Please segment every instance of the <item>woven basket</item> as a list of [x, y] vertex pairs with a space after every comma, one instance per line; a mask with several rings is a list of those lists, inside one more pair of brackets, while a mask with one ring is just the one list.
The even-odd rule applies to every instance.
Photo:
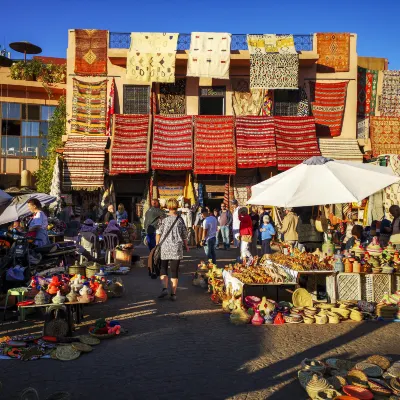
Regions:
[[131, 266], [132, 260], [132, 250], [120, 250], [116, 249], [115, 252], [115, 263], [118, 264], [129, 266]]
[[385, 294], [386, 293], [392, 293], [392, 276], [389, 274], [367, 274], [366, 277], [366, 300], [370, 302], [380, 302]]
[[74, 275], [79, 274], [83, 276], [85, 276], [86, 270], [85, 266], [79, 265], [72, 265], [68, 268], [68, 272], [70, 275]]
[[90, 278], [94, 276], [96, 273], [100, 272], [100, 265], [95, 264], [97, 265], [92, 264], [92, 265], [86, 267], [85, 271], [86, 275], [86, 278]]
[[89, 329], [89, 334], [93, 337], [97, 338], [101, 340], [113, 338], [113, 337], [118, 336], [115, 333], [111, 334], [98, 334], [92, 333], [92, 331], [93, 330]]
[[338, 296], [339, 300], [361, 300], [362, 298], [361, 278], [360, 274], [356, 273], [339, 273], [337, 276], [337, 280]]

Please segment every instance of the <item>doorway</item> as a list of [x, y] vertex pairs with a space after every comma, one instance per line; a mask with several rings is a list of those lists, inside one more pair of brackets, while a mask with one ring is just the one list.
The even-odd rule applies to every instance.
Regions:
[[199, 115], [225, 115], [225, 96], [226, 88], [222, 86], [220, 87], [200, 87], [199, 96]]

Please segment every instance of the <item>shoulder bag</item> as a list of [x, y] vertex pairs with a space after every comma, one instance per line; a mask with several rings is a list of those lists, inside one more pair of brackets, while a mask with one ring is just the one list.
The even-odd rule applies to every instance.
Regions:
[[175, 220], [166, 234], [159, 244], [154, 247], [151, 251], [148, 258], [148, 262], [149, 276], [153, 279], [157, 279], [158, 276], [160, 276], [161, 258], [161, 246], [171, 232], [173, 228], [177, 222], [181, 217], [177, 216]]

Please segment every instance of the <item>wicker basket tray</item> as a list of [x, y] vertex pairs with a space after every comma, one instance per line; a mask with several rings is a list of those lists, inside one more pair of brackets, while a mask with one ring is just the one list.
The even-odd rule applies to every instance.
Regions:
[[361, 300], [362, 298], [361, 275], [357, 273], [339, 273], [337, 276], [338, 300]]
[[385, 293], [392, 293], [392, 274], [367, 274], [366, 277], [366, 300], [370, 302], [380, 302], [382, 299]]

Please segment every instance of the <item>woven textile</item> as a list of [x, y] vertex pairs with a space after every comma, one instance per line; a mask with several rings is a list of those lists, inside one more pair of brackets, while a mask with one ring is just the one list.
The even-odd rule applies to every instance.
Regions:
[[75, 38], [76, 42], [75, 47], [75, 74], [85, 76], [99, 76], [107, 74], [108, 31], [104, 30], [86, 29], [75, 29]]
[[317, 62], [317, 72], [349, 72], [350, 54], [350, 33], [317, 33], [317, 51], [319, 55], [319, 58]]
[[71, 134], [105, 135], [106, 131], [106, 108], [107, 86], [107, 80], [96, 82], [84, 82], [73, 78], [72, 118], [71, 121]]
[[109, 96], [108, 99], [107, 111], [106, 122], [106, 131], [107, 137], [111, 135], [112, 120], [114, 113], [115, 115], [115, 81], [113, 77], [112, 79]]
[[274, 91], [272, 90], [265, 90], [264, 92], [262, 108], [261, 113], [264, 116], [271, 116], [272, 114], [273, 107]]
[[290, 117], [274, 116], [277, 152], [277, 162], [279, 170], [286, 170], [299, 164], [303, 161], [313, 156], [317, 156], [321, 155], [317, 142], [315, 126], [315, 121], [313, 117]]
[[236, 117], [237, 164], [238, 168], [250, 168], [274, 166], [276, 165], [276, 149], [274, 129], [274, 122], [272, 117], [254, 116], [249, 116], [245, 117]]
[[383, 83], [382, 94], [379, 109], [382, 116], [400, 116], [400, 71], [387, 71], [383, 71]]
[[357, 116], [364, 116], [375, 115], [376, 101], [377, 94], [378, 76], [378, 71], [370, 70], [360, 67], [358, 67], [357, 92]]
[[233, 189], [234, 197], [238, 202], [239, 206], [245, 206], [248, 200], [251, 196], [251, 186], [257, 183], [257, 169], [238, 169], [237, 174], [233, 178]]
[[177, 79], [175, 83], [164, 83], [160, 84], [159, 111], [161, 115], [175, 115], [179, 114], [186, 115], [186, 79]]
[[195, 151], [194, 174], [236, 174], [236, 159], [234, 137], [234, 117], [230, 116], [195, 116]]
[[357, 117], [357, 139], [368, 139], [369, 137], [369, 131], [370, 123], [369, 116], [367, 117]]
[[192, 130], [192, 116], [172, 117], [168, 117], [157, 115], [154, 118], [153, 139], [152, 156], [151, 163], [152, 169], [171, 170], [185, 170], [192, 169], [193, 159]]
[[383, 155], [384, 154], [400, 154], [400, 118], [394, 117], [370, 117], [370, 134], [372, 150], [373, 156]]
[[323, 138], [319, 138], [318, 141], [321, 155], [327, 158], [332, 158], [338, 160], [358, 162], [363, 162], [363, 156], [360, 150], [357, 139], [341, 139]]
[[247, 41], [250, 54], [263, 54], [268, 53], [291, 54], [297, 54], [295, 47], [293, 35], [283, 35], [269, 34], [257, 35], [247, 34]]
[[315, 99], [311, 103], [312, 112], [317, 126], [317, 134], [320, 136], [340, 136], [341, 133], [346, 99], [346, 95], [348, 82], [330, 83], [323, 83], [310, 81], [311, 99]]
[[104, 186], [104, 174], [105, 148], [109, 137], [102, 136], [92, 137], [81, 135], [69, 135], [65, 145], [63, 155], [64, 159], [63, 182], [63, 186], [64, 190], [96, 190]]
[[260, 115], [262, 108], [264, 100], [263, 90], [259, 89], [250, 89], [250, 81], [246, 77], [241, 79], [232, 79], [232, 98], [234, 114], [237, 116]]
[[[288, 91], [284, 91], [287, 93], [291, 93], [292, 98], [288, 101], [279, 101], [277, 99], [274, 103], [274, 116], [309, 116], [309, 103], [308, 98], [306, 92], [303, 88], [298, 88], [298, 90]], [[275, 95], [275, 99], [279, 98], [279, 96]]]
[[150, 83], [151, 82], [175, 82], [175, 64], [178, 35], [177, 33], [131, 33], [131, 43], [127, 58], [127, 78], [140, 82]]
[[150, 102], [151, 104], [150, 91], [151, 87], [148, 85], [124, 85], [123, 100], [123, 114], [150, 114]]
[[149, 127], [149, 115], [127, 115], [115, 114], [114, 132], [111, 149], [109, 157], [110, 161], [110, 174], [114, 175], [119, 174], [126, 174], [145, 173], [149, 172], [148, 157]]
[[187, 76], [223, 79], [229, 79], [230, 59], [231, 34], [227, 33], [210, 33], [192, 32], [190, 48], [188, 57]]
[[184, 178], [180, 180], [178, 179], [166, 179], [162, 178], [158, 180], [157, 188], [158, 186], [158, 194], [159, 198], [167, 200], [173, 198], [177, 199], [183, 196], [184, 188], [185, 183]]

